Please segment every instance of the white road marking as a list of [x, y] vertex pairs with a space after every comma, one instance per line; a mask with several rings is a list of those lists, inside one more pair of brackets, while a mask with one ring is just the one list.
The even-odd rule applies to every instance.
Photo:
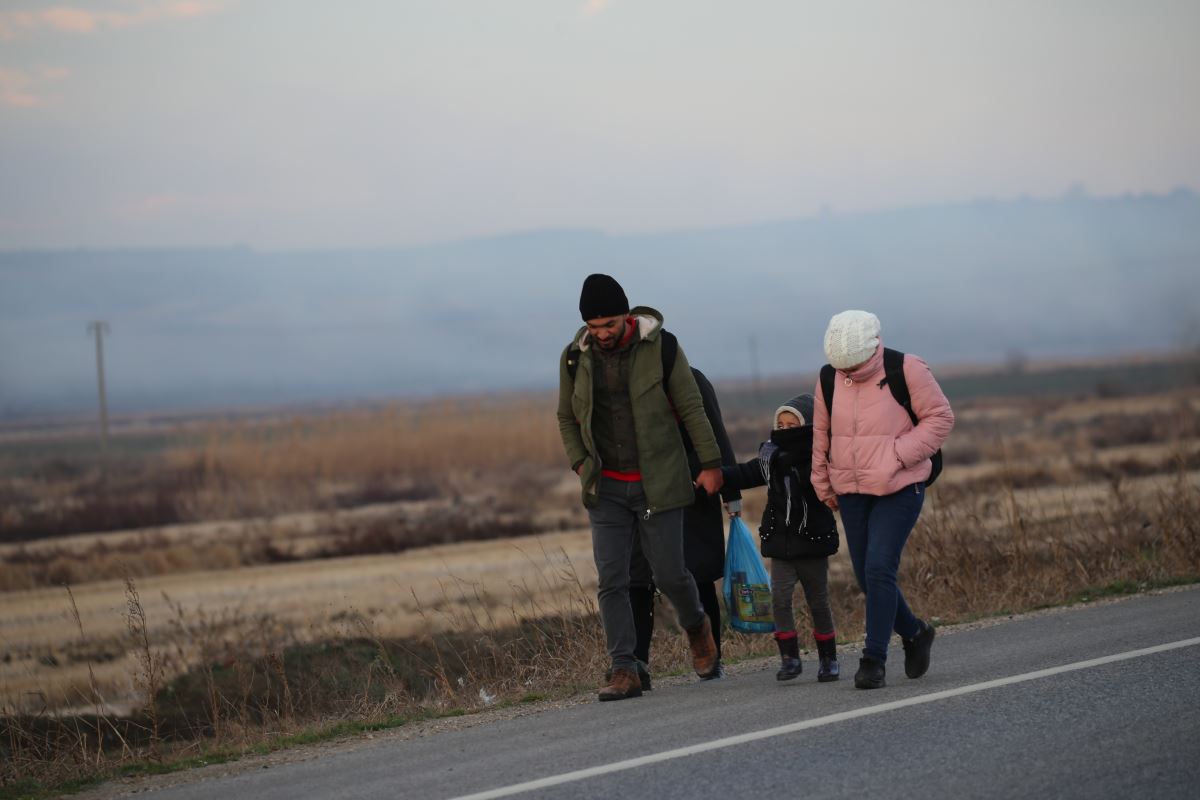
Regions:
[[734, 736], [561, 774], [459, 797], [454, 800], [489, 800], [569, 783], [729, 747], [877, 714], [1062, 674], [1192, 646], [1200, 645], [1198, 637], [1003, 678], [876, 705]]

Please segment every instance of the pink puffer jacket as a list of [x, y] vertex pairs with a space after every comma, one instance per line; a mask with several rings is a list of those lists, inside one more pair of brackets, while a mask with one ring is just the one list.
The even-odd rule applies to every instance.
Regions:
[[819, 498], [826, 502], [836, 495], [855, 494], [886, 495], [928, 478], [932, 468], [930, 458], [946, 441], [954, 425], [954, 416], [949, 403], [924, 360], [907, 353], [904, 360], [904, 373], [918, 425], [914, 427], [906, 410], [897, 403], [886, 385], [879, 385], [884, 376], [882, 341], [870, 359], [852, 372], [836, 371], [833, 398], [833, 430], [831, 451], [827, 454], [829, 417], [819, 381], [815, 391], [812, 483]]

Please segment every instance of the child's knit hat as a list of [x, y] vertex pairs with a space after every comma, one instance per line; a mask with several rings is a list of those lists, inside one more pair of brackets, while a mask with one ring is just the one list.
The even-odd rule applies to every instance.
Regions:
[[775, 411], [773, 429], [779, 429], [779, 415], [785, 412], [797, 415], [803, 425], [813, 425], [813, 418], [814, 396], [810, 394], [801, 394], [789, 400]]
[[863, 363], [873, 355], [879, 344], [880, 324], [879, 319], [872, 313], [860, 310], [847, 310], [833, 316], [830, 321], [824, 339], [824, 351], [829, 363], [837, 369], [845, 370]]

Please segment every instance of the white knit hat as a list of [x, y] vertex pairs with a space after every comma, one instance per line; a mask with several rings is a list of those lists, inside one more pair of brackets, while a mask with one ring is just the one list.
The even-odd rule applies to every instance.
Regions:
[[824, 339], [824, 349], [827, 360], [834, 368], [845, 370], [859, 365], [868, 360], [874, 353], [879, 344], [880, 323], [878, 318], [870, 312], [859, 310], [847, 310], [833, 316], [830, 321]]

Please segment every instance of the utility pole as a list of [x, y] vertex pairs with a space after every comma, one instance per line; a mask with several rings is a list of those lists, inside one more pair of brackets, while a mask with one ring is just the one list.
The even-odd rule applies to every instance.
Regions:
[[93, 321], [88, 323], [87, 329], [89, 334], [94, 335], [95, 340], [99, 406], [101, 454], [105, 461], [107, 460], [108, 446], [108, 413], [107, 406], [102, 341], [105, 334], [110, 332], [108, 323], [103, 321]]

